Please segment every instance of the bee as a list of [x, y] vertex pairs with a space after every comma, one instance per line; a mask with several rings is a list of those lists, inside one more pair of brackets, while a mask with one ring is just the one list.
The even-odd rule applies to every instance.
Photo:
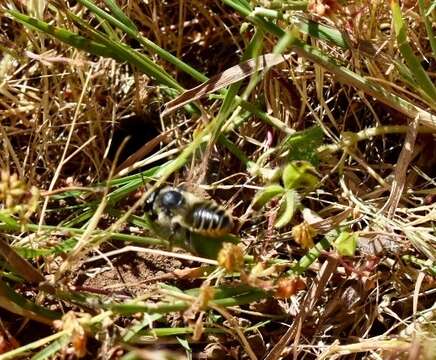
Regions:
[[199, 198], [193, 194], [175, 187], [166, 186], [158, 189], [149, 196], [145, 204], [145, 209], [149, 214], [151, 220], [162, 227], [169, 228], [172, 233], [174, 233], [181, 228], [190, 232], [209, 237], [220, 237], [226, 235], [232, 231], [234, 224], [232, 216], [222, 207], [213, 201]]

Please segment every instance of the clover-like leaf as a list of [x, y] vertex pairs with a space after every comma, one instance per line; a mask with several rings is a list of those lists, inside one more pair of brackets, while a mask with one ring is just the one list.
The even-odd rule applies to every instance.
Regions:
[[282, 198], [282, 202], [279, 211], [279, 215], [275, 224], [275, 228], [280, 228], [286, 226], [292, 219], [298, 206], [300, 205], [299, 197], [296, 191], [292, 190], [288, 190]]
[[305, 130], [291, 134], [288, 138], [284, 140], [282, 147], [282, 151], [287, 154], [286, 158], [291, 161], [294, 160], [305, 160], [315, 165], [317, 165], [319, 161], [316, 150], [322, 144], [324, 135], [322, 130], [319, 126], [315, 126]]
[[255, 210], [259, 210], [274, 198], [278, 196], [283, 194], [286, 190], [281, 186], [277, 184], [273, 184], [266, 187], [256, 194], [256, 195], [253, 200], [253, 207]]
[[313, 173], [315, 170], [313, 166], [309, 162], [305, 161], [293, 161], [285, 166], [283, 170], [282, 177], [283, 184], [286, 189], [291, 189], [304, 188], [308, 190], [315, 189], [319, 181], [317, 177]]
[[350, 233], [346, 231], [342, 231], [337, 238], [334, 243], [335, 246], [338, 252], [341, 256], [354, 256], [356, 250], [358, 234], [356, 233]]
[[282, 175], [282, 180], [285, 188], [287, 189], [291, 189], [295, 188], [298, 183], [300, 179], [301, 175], [300, 169], [298, 167], [295, 163], [289, 163], [284, 167]]

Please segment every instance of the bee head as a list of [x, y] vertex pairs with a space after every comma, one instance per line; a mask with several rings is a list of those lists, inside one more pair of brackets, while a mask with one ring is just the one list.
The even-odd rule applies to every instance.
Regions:
[[146, 200], [144, 204], [144, 211], [145, 211], [152, 215], [159, 209], [170, 215], [171, 211], [181, 207], [185, 201], [183, 193], [179, 190], [175, 188], [169, 187], [161, 187], [152, 192]]
[[175, 209], [179, 207], [183, 204], [184, 200], [183, 193], [178, 190], [173, 188], [169, 188], [161, 193], [160, 201], [161, 205], [164, 209], [170, 210]]

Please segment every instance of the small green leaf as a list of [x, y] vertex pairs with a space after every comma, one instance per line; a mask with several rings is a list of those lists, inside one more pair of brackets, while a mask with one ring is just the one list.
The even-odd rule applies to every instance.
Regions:
[[283, 170], [282, 177], [283, 184], [286, 189], [292, 189], [303, 188], [309, 190], [315, 189], [319, 181], [317, 177], [311, 173], [314, 169], [310, 163], [306, 161], [293, 161], [285, 166]]
[[305, 130], [289, 135], [284, 141], [282, 145], [282, 152], [287, 153], [286, 158], [289, 160], [304, 160], [309, 162], [315, 165], [317, 165], [319, 161], [316, 150], [322, 144], [324, 135], [322, 130], [319, 126], [315, 126]]
[[268, 186], [256, 194], [256, 195], [253, 200], [253, 207], [255, 210], [259, 210], [274, 198], [284, 193], [285, 189], [281, 186], [277, 184], [273, 184]]
[[180, 345], [185, 349], [186, 353], [186, 357], [188, 360], [192, 359], [192, 350], [190, 347], [189, 342], [185, 339], [181, 338], [177, 336], [176, 337], [176, 338]]
[[343, 232], [342, 231], [336, 240], [335, 240], [334, 244], [338, 252], [341, 256], [354, 256], [356, 250], [358, 234], [356, 233], [351, 233], [344, 231]]
[[279, 215], [275, 224], [275, 228], [280, 228], [287, 225], [292, 219], [297, 208], [299, 204], [299, 197], [296, 191], [292, 190], [288, 190], [282, 199], [282, 203], [279, 211]]
[[301, 175], [300, 169], [298, 168], [296, 164], [292, 163], [289, 163], [289, 164], [285, 166], [283, 171], [282, 178], [283, 183], [285, 188], [287, 189], [291, 189], [295, 188], [298, 183], [300, 179]]
[[304, 173], [301, 177], [299, 185], [303, 188], [309, 191], [313, 191], [314, 190], [318, 187], [319, 181], [319, 179], [314, 175], [310, 173]]
[[191, 352], [192, 351], [189, 345], [189, 342], [185, 339], [181, 339], [183, 338], [176, 337], [181, 346], [186, 350]]
[[7, 214], [6, 211], [0, 211], [0, 221], [4, 223], [12, 228], [16, 227], [17, 225], [17, 221]]

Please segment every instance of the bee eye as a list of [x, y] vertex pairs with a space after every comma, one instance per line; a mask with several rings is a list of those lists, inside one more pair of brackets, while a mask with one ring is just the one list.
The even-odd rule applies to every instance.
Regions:
[[181, 193], [177, 191], [169, 191], [164, 194], [163, 195], [161, 199], [162, 206], [166, 207], [167, 208], [175, 208], [179, 206], [183, 203], [183, 197]]

